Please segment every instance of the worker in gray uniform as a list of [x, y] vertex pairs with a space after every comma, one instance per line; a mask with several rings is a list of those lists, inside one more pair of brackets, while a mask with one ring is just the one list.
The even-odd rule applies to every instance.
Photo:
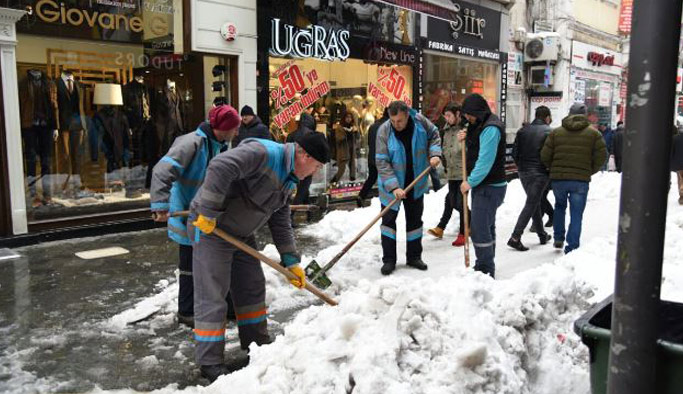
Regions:
[[298, 279], [290, 282], [300, 288], [305, 287], [305, 276], [296, 247], [290, 217], [289, 200], [299, 181], [317, 172], [329, 161], [330, 153], [325, 137], [320, 133], [309, 133], [294, 143], [281, 144], [263, 139], [245, 139], [238, 147], [218, 155], [210, 162], [204, 182], [191, 205], [191, 219], [188, 231], [193, 242], [195, 322], [194, 335], [196, 342], [195, 356], [203, 377], [213, 381], [219, 376], [231, 372], [224, 362], [226, 294], [231, 291], [236, 313], [241, 347], [246, 350], [252, 342], [262, 345], [270, 342], [266, 323], [265, 280], [259, 261], [212, 233], [216, 227], [256, 249], [254, 233], [267, 223], [270, 229], [274, 243], [280, 253], [281, 261]]

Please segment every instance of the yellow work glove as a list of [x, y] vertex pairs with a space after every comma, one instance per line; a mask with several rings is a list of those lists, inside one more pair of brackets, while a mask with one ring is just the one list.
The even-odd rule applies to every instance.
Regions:
[[216, 220], [212, 218], [208, 218], [200, 214], [199, 216], [192, 224], [206, 234], [210, 234], [215, 230], [216, 226]]
[[292, 273], [298, 278], [296, 279], [290, 279], [290, 283], [296, 287], [300, 289], [304, 288], [306, 284], [306, 276], [304, 271], [298, 264], [288, 267], [288, 270]]

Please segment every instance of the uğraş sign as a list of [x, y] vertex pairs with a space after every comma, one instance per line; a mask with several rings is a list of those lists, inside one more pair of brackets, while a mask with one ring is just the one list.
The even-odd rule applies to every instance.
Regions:
[[312, 57], [330, 61], [337, 60], [344, 60], [348, 58], [350, 54], [348, 42], [350, 35], [349, 30], [335, 30], [331, 29], [327, 30], [323, 26], [312, 25], [305, 29], [300, 29], [292, 25], [281, 23], [280, 19], [274, 18], [271, 22], [271, 42], [270, 55], [280, 57], [291, 56], [299, 58], [308, 58]]

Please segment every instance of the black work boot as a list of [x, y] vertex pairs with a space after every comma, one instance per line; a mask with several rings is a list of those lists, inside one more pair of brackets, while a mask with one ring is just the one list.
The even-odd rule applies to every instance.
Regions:
[[564, 245], [564, 241], [555, 240], [553, 244], [554, 248], [559, 249], [563, 249]]
[[429, 268], [428, 267], [421, 259], [415, 259], [417, 260], [412, 260], [407, 262], [407, 265], [411, 267], [415, 268], [419, 270], [425, 271]]
[[395, 262], [385, 262], [382, 267], [381, 269], [381, 273], [384, 275], [389, 275], [395, 270], [396, 264]]
[[547, 244], [552, 238], [552, 236], [547, 233], [543, 233], [545, 234], [540, 234], [539, 237], [540, 244], [543, 245]]
[[201, 377], [208, 379], [212, 384], [219, 376], [228, 374], [232, 372], [231, 371], [227, 364], [216, 364], [214, 365], [201, 365], [200, 369]]
[[553, 217], [549, 217], [545, 224], [545, 227], [552, 227], [553, 225]]
[[527, 251], [530, 249], [529, 248], [523, 245], [521, 241], [521, 239], [518, 239], [510, 238], [507, 243], [507, 245], [519, 251]]
[[177, 319], [179, 324], [183, 324], [192, 329], [194, 328], [194, 320], [193, 316], [188, 316], [178, 313], [177, 315]]

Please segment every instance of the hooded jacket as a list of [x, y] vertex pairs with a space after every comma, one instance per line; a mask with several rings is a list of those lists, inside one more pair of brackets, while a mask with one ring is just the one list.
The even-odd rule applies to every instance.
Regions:
[[[473, 188], [482, 185], [494, 185], [506, 183], [505, 168], [505, 125], [496, 115], [492, 114], [486, 101], [481, 95], [473, 94], [465, 99], [462, 106], [462, 113], [477, 117], [477, 123], [468, 126], [466, 141], [466, 159], [468, 181]], [[494, 129], [497, 133], [498, 141], [496, 146], [482, 146], [482, 142], [488, 137], [496, 138], [491, 134]], [[489, 160], [479, 153], [485, 151], [493, 154]]]
[[252, 122], [248, 125], [240, 124], [238, 135], [232, 140], [232, 148], [236, 147], [244, 140], [248, 138], [260, 138], [269, 140], [273, 140], [267, 126], [263, 124], [261, 120], [258, 116], [254, 116]]
[[[209, 161], [220, 153], [226, 144], [216, 140], [209, 124], [205, 122], [193, 133], [189, 133], [177, 138], [168, 152], [153, 169], [150, 192], [151, 210], [174, 212], [188, 209], [205, 176]], [[187, 235], [187, 218], [173, 217], [168, 220], [168, 237], [179, 244], [188, 245], [192, 244]]]
[[548, 134], [553, 129], [541, 119], [535, 119], [532, 123], [525, 126], [517, 133], [514, 144], [513, 153], [514, 160], [518, 168], [519, 172], [530, 174], [547, 175], [547, 169], [541, 161], [540, 154]]
[[607, 150], [603, 137], [598, 131], [591, 127], [586, 115], [570, 115], [563, 119], [562, 126], [552, 131], [547, 138], [541, 152], [541, 160], [550, 171], [550, 180], [570, 180], [590, 182], [592, 175], [600, 170], [607, 159]]

